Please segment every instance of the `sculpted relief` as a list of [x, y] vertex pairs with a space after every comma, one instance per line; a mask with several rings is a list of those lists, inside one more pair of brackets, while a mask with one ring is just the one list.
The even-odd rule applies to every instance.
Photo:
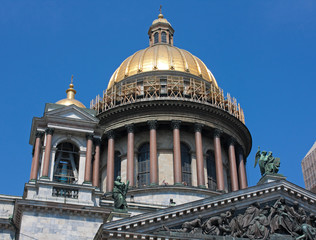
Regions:
[[312, 213], [308, 215], [303, 208], [302, 209], [296, 201], [292, 206], [287, 205], [284, 198], [280, 198], [271, 206], [267, 205], [262, 207], [257, 203], [253, 203], [246, 209], [242, 213], [236, 214], [236, 209], [234, 208], [217, 216], [213, 216], [203, 221], [201, 216], [192, 221], [183, 223], [181, 228], [177, 229], [170, 229], [166, 226], [163, 226], [164, 231], [188, 233], [194, 234], [198, 233], [217, 236], [230, 236], [238, 238], [261, 239], [270, 239], [271, 236], [287, 235], [295, 239], [316, 240], [316, 216]]

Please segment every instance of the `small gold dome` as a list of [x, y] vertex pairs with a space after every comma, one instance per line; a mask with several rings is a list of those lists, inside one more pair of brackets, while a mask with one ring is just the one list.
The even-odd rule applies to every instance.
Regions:
[[76, 90], [72, 87], [74, 87], [73, 82], [73, 77], [72, 75], [70, 86], [69, 84], [69, 89], [66, 90], [67, 96], [67, 98], [57, 101], [56, 104], [66, 105], [65, 106], [75, 105], [81, 108], [87, 108], [81, 102], [75, 99]]
[[164, 70], [177, 71], [189, 73], [200, 77], [218, 87], [216, 80], [211, 72], [201, 60], [189, 52], [187, 51], [168, 44], [157, 44], [144, 49], [139, 51], [135, 53], [131, 56], [124, 60], [120, 66], [113, 74], [108, 85], [108, 88], [112, 87], [114, 84], [123, 80], [127, 77], [135, 75], [139, 73], [154, 71]]

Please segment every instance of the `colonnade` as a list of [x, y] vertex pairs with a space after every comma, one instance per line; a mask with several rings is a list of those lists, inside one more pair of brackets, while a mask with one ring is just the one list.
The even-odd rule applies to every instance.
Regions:
[[[229, 166], [231, 185], [232, 191], [247, 188], [247, 180], [246, 175], [244, 154], [240, 147], [236, 148], [236, 141], [231, 137], [228, 142], [228, 148]], [[87, 134], [86, 154], [86, 158], [84, 176], [84, 183], [99, 187], [100, 157], [100, 139], [96, 139], [92, 134]], [[181, 144], [180, 131], [181, 121], [174, 119], [171, 123], [173, 134], [173, 176], [175, 185], [182, 185], [181, 148]], [[157, 141], [157, 120], [152, 120], [147, 122], [149, 129], [150, 161], [150, 185], [159, 185], [158, 174]], [[195, 122], [194, 128], [196, 155], [197, 183], [198, 187], [205, 188], [204, 164], [202, 134], [203, 125]], [[219, 129], [214, 129], [213, 139], [214, 145], [215, 164], [217, 188], [218, 191], [224, 191], [225, 187], [222, 156], [221, 152], [222, 148], [221, 139], [222, 133]], [[107, 171], [106, 192], [112, 191], [114, 184], [114, 167], [115, 145], [115, 135], [113, 130], [107, 132], [108, 145], [107, 150]], [[129, 180], [131, 186], [135, 186], [134, 171], [134, 140], [135, 136], [133, 124], [126, 125], [127, 135], [127, 180]], [[48, 179], [52, 145], [52, 136], [55, 130], [51, 128], [46, 128], [46, 143], [43, 161], [43, 166], [41, 178]], [[38, 175], [41, 141], [44, 132], [36, 132], [34, 151], [31, 172], [30, 180], [36, 180]], [[95, 147], [94, 160], [92, 164], [92, 157], [93, 147]]]
[[[86, 137], [87, 141], [86, 148], [86, 156], [84, 176], [84, 184], [91, 184], [96, 187], [99, 187], [99, 180], [100, 158], [100, 143], [101, 143], [99, 138], [94, 138], [93, 134], [87, 134]], [[40, 179], [49, 179], [49, 169], [51, 157], [52, 143], [52, 137], [54, 132], [54, 128], [46, 128], [45, 133], [46, 136], [45, 143], [46, 141], [43, 163], [42, 173]], [[34, 151], [31, 170], [30, 179], [32, 181], [36, 180], [38, 175], [40, 156], [40, 151], [42, 146], [41, 139], [44, 134], [44, 132], [37, 131], [35, 135], [35, 140]], [[94, 160], [92, 164], [92, 155], [94, 149]], [[113, 151], [108, 151], [114, 154], [114, 141], [113, 143]], [[92, 148], [95, 147], [95, 149]], [[51, 160], [54, 161], [54, 159]]]
[[[228, 145], [229, 167], [232, 191], [247, 188], [247, 184], [244, 155], [242, 151], [239, 147], [236, 159], [236, 141], [232, 138], [230, 138]], [[171, 124], [173, 131], [173, 165], [174, 185], [182, 185], [181, 152], [181, 144], [180, 131], [181, 121], [173, 120]], [[149, 129], [150, 161], [150, 185], [158, 185], [158, 170], [157, 147], [157, 120], [152, 120], [147, 122]], [[194, 125], [196, 155], [197, 183], [198, 187], [205, 188], [204, 164], [203, 153], [202, 133], [203, 125], [198, 123]], [[215, 158], [216, 178], [218, 191], [225, 191], [225, 186], [223, 168], [223, 164], [221, 152], [221, 140], [222, 132], [215, 128], [213, 137]], [[126, 125], [127, 133], [127, 180], [129, 180], [131, 186], [135, 186], [134, 171], [134, 124]], [[113, 129], [107, 133], [108, 142], [107, 163], [107, 173], [106, 190], [107, 192], [112, 191], [114, 184], [114, 159], [115, 143]]]

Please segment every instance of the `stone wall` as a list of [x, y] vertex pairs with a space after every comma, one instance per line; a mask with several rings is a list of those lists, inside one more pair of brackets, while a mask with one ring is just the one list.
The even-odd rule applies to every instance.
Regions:
[[22, 212], [21, 224], [19, 238], [21, 240], [37, 239], [54, 240], [70, 240], [68, 239], [84, 240], [93, 239], [98, 229], [103, 222], [103, 218], [97, 218], [93, 216], [69, 215], [61, 213], [33, 212], [28, 211]]

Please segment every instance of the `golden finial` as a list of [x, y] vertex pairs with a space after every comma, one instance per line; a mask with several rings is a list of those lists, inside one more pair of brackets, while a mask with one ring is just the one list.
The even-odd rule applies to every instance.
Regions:
[[71, 81], [71, 82], [69, 86], [69, 89], [66, 90], [67, 95], [67, 99], [73, 99], [75, 98], [76, 90], [72, 87], [74, 87], [73, 80], [73, 76], [72, 74]]
[[161, 4], [159, 9], [160, 15], [159, 13], [158, 18], [163, 18], [162, 10], [162, 6]]

